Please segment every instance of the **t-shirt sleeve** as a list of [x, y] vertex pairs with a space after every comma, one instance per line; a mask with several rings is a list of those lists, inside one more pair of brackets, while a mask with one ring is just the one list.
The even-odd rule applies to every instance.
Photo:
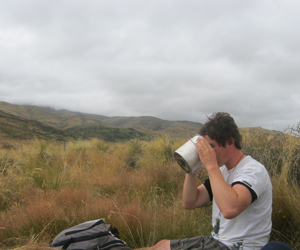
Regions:
[[211, 180], [207, 179], [203, 182], [205, 183], [203, 183], [207, 190], [209, 194], [210, 200], [211, 202], [213, 198], [213, 196], [211, 188], [210, 181]]
[[254, 190], [243, 182], [238, 181], [233, 183], [232, 182], [232, 187], [237, 184], [240, 184], [244, 186], [250, 191], [252, 198], [252, 199], [251, 203], [255, 201], [257, 198], [257, 196]]
[[[254, 190], [249, 187], [249, 186], [242, 182], [237, 181], [232, 184], [232, 188], [235, 184], [240, 184], [245, 186], [246, 187], [247, 187], [251, 194], [252, 198], [252, 202], [254, 202], [257, 198], [257, 196]], [[213, 198], [213, 194], [211, 189], [210, 180], [208, 179], [206, 179], [204, 183], [203, 183], [207, 190], [209, 194], [210, 200], [211, 202]]]
[[235, 177], [232, 183], [232, 186], [237, 184], [241, 184], [248, 188], [252, 196], [252, 202], [259, 198], [265, 190], [266, 188], [265, 184], [267, 183], [265, 178], [269, 178], [267, 171], [263, 165], [258, 162], [254, 162], [256, 163], [252, 163], [248, 164], [240, 171], [238, 173]]
[[[234, 185], [239, 184], [243, 185], [248, 188], [248, 189], [251, 194], [252, 198], [252, 202], [253, 202], [260, 197], [267, 187], [266, 186], [266, 178], [270, 178], [267, 171], [264, 166], [260, 163], [256, 161], [246, 165], [242, 170], [238, 172], [233, 181], [231, 186], [233, 187]], [[207, 190], [209, 194], [210, 199], [212, 202], [213, 196], [210, 181], [211, 180], [207, 179], [203, 183]]]

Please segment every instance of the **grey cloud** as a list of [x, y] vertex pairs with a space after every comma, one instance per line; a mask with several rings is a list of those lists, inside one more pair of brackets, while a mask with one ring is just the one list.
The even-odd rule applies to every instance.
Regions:
[[297, 1], [230, 1], [146, 1], [134, 0], [90, 1], [52, 0], [8, 1], [0, 0], [2, 7], [0, 11], [0, 99], [7, 102], [50, 106], [106, 115], [150, 115], [172, 120], [190, 120], [202, 122], [207, 116], [216, 111], [228, 111], [244, 126], [262, 126], [268, 128], [281, 128], [287, 125], [297, 123], [299, 116], [299, 41], [298, 28], [300, 20], [298, 16], [300, 5]]

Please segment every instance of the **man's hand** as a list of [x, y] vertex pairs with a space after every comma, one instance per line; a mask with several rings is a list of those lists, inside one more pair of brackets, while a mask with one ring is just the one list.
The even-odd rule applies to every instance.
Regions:
[[197, 140], [196, 147], [199, 153], [199, 156], [201, 161], [205, 166], [208, 171], [211, 167], [212, 168], [218, 167], [218, 160], [217, 162], [216, 154], [214, 150], [207, 140], [204, 138], [198, 138]]

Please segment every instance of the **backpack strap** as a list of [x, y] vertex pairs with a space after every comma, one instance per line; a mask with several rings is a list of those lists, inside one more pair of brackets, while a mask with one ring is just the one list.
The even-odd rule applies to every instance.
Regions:
[[75, 242], [75, 238], [70, 238], [63, 246], [61, 249], [63, 250], [67, 250], [70, 244], [73, 244], [71, 243]]
[[111, 230], [110, 230], [113, 235], [114, 236], [118, 238], [119, 238], [119, 232], [117, 228], [113, 227], [111, 227]]

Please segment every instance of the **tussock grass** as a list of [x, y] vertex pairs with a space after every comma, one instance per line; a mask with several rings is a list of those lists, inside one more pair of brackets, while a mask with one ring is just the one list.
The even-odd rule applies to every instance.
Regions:
[[285, 164], [282, 174], [276, 177], [272, 178], [273, 186], [273, 194], [274, 198], [273, 205], [273, 228], [272, 237], [278, 240], [285, 242], [294, 247], [293, 249], [300, 249], [300, 232], [299, 228], [300, 218], [300, 208], [299, 210], [300, 202], [300, 192], [299, 187], [296, 181], [290, 180], [288, 173], [288, 169], [289, 165]]
[[[96, 139], [63, 143], [36, 140], [0, 149], [0, 249], [48, 249], [49, 243], [58, 233], [67, 228], [88, 220], [103, 218], [119, 230], [121, 237], [132, 249], [152, 245], [164, 238], [170, 239], [209, 234], [212, 230], [210, 206], [192, 211], [182, 209], [182, 187], [185, 175], [173, 158], [173, 152], [186, 141], [184, 140], [175, 140], [162, 136], [149, 141], [134, 140], [127, 142], [109, 143]], [[299, 184], [299, 138], [295, 136], [269, 136], [244, 133], [244, 152], [251, 155], [266, 166], [272, 178], [274, 202], [273, 207], [273, 226], [272, 239], [282, 241], [299, 250], [300, 197]], [[199, 184], [206, 178], [205, 170], [199, 176]]]
[[271, 240], [278, 240], [286, 243], [294, 249], [300, 249], [300, 195], [300, 163], [299, 159], [300, 155], [300, 137], [288, 134], [272, 135], [259, 134], [259, 135], [245, 133], [243, 138], [244, 144], [244, 152], [263, 163], [268, 170], [271, 177], [273, 188], [273, 209], [272, 220], [273, 224], [271, 236]]

